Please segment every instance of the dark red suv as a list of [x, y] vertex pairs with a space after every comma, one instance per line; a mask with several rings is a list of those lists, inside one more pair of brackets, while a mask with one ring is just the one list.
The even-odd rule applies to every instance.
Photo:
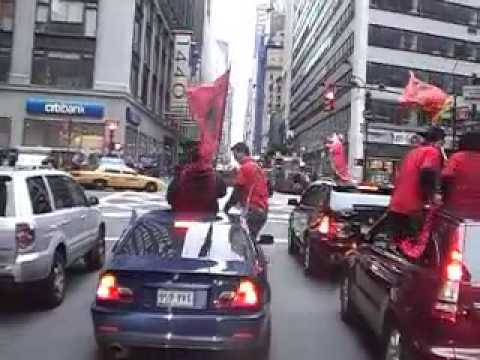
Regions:
[[385, 346], [384, 358], [394, 360], [433, 359], [480, 359], [480, 219], [468, 219], [440, 211], [436, 216], [427, 248], [421, 257], [415, 261], [409, 261], [392, 246], [391, 237], [385, 229], [375, 229], [375, 235], [371, 233], [367, 243], [360, 246], [357, 253], [350, 259], [347, 271], [341, 286], [340, 298], [342, 320], [349, 321], [356, 318], [370, 327]]

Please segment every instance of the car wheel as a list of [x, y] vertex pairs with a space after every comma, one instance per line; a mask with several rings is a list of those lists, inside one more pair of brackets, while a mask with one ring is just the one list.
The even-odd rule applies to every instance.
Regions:
[[148, 192], [157, 192], [158, 188], [156, 184], [154, 183], [147, 183], [145, 189]]
[[45, 305], [51, 308], [59, 306], [63, 301], [65, 296], [66, 284], [65, 261], [64, 257], [58, 250], [54, 256], [54, 257], [50, 273], [45, 281], [45, 285], [42, 290], [44, 295]]
[[305, 240], [303, 261], [304, 273], [307, 275], [312, 275], [314, 270], [314, 264], [312, 263], [313, 257], [311, 245], [309, 238], [307, 237]]
[[292, 228], [289, 225], [288, 232], [288, 252], [290, 255], [294, 255], [298, 254], [298, 247], [296, 243], [295, 235]]
[[352, 303], [351, 294], [351, 281], [348, 275], [344, 275], [340, 289], [340, 303], [341, 311], [340, 309], [341, 319], [346, 323], [351, 324], [355, 317], [355, 311]]
[[95, 271], [99, 270], [103, 267], [105, 260], [105, 231], [101, 228], [100, 228], [95, 246], [85, 255], [84, 259], [86, 267], [88, 271]]
[[93, 182], [96, 189], [101, 190], [105, 189], [106, 185], [107, 187], [107, 182], [105, 180], [99, 179], [97, 179]]
[[386, 332], [385, 343], [384, 360], [412, 360], [414, 359], [406, 348], [404, 338], [396, 326], [392, 326], [389, 331]]

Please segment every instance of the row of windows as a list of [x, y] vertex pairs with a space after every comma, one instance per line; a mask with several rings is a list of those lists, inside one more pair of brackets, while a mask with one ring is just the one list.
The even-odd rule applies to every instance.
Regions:
[[369, 30], [369, 45], [402, 50], [418, 52], [432, 55], [478, 62], [480, 62], [480, 43], [470, 42], [449, 38], [398, 29], [374, 25], [370, 25]]
[[[293, 122], [300, 122], [305, 116], [300, 117], [298, 114], [300, 105], [310, 96], [309, 94], [321, 87], [321, 84], [325, 82], [332, 73], [337, 69], [353, 54], [354, 46], [354, 37], [352, 32], [336, 52], [324, 63], [322, 67], [317, 66], [316, 70], [310, 72], [309, 77], [312, 80], [303, 79], [301, 83], [295, 82], [292, 88], [292, 96]], [[305, 108], [300, 111], [305, 111]]]
[[304, 72], [308, 73], [323, 57], [335, 44], [338, 39], [348, 26], [354, 17], [354, 9], [352, 3], [349, 3], [346, 9], [328, 33], [324, 33], [325, 28], [330, 22], [331, 18], [324, 19], [325, 23], [315, 36], [313, 48], [307, 44], [302, 50], [304, 53], [300, 58], [296, 59], [296, 63], [292, 71], [294, 75], [298, 73], [308, 56], [309, 60]]
[[0, 0], [0, 31], [11, 31], [13, 30], [14, 20], [14, 11], [15, 5], [14, 0]]
[[409, 72], [414, 70], [416, 77], [422, 80], [435, 85], [441, 88], [448, 93], [453, 94], [454, 92], [458, 95], [461, 95], [463, 86], [468, 85], [470, 81], [469, 76], [456, 75], [448, 73], [436, 72], [397, 66], [369, 62], [367, 65], [367, 82], [370, 84], [382, 84], [389, 87], [396, 87], [401, 88], [405, 87], [409, 79]]
[[36, 32], [67, 35], [81, 35], [89, 37], [95, 37], [97, 29], [97, 0], [37, 0], [36, 17]]
[[431, 121], [424, 112], [401, 106], [398, 103], [375, 99], [376, 100], [372, 100], [372, 112], [374, 115], [369, 120], [370, 123], [386, 123], [398, 125], [417, 127], [427, 126]]
[[480, 7], [471, 7], [444, 1], [445, 0], [370, 0], [370, 5], [372, 8], [376, 8], [415, 15], [445, 22], [453, 23], [470, 26], [480, 26]]

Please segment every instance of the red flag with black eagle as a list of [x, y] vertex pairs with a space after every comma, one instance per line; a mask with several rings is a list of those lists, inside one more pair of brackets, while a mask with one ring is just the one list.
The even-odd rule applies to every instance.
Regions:
[[199, 151], [203, 160], [210, 162], [214, 159], [218, 151], [222, 130], [229, 84], [230, 69], [225, 74], [221, 76], [211, 84], [204, 84], [197, 86], [189, 87], [187, 92], [190, 110], [199, 123], [200, 133], [200, 140]]

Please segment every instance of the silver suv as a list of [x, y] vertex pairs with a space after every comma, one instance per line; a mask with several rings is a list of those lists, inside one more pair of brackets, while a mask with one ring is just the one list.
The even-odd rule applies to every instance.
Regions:
[[64, 300], [66, 284], [65, 268], [82, 258], [90, 271], [99, 270], [104, 264], [105, 252], [105, 225], [102, 221], [101, 214], [97, 207], [98, 199], [94, 197], [87, 199], [83, 190], [68, 174], [56, 170], [40, 169], [33, 170], [9, 167], [0, 167], [0, 289], [16, 288], [19, 284], [23, 288], [37, 290], [45, 304], [50, 307], [58, 306]]

